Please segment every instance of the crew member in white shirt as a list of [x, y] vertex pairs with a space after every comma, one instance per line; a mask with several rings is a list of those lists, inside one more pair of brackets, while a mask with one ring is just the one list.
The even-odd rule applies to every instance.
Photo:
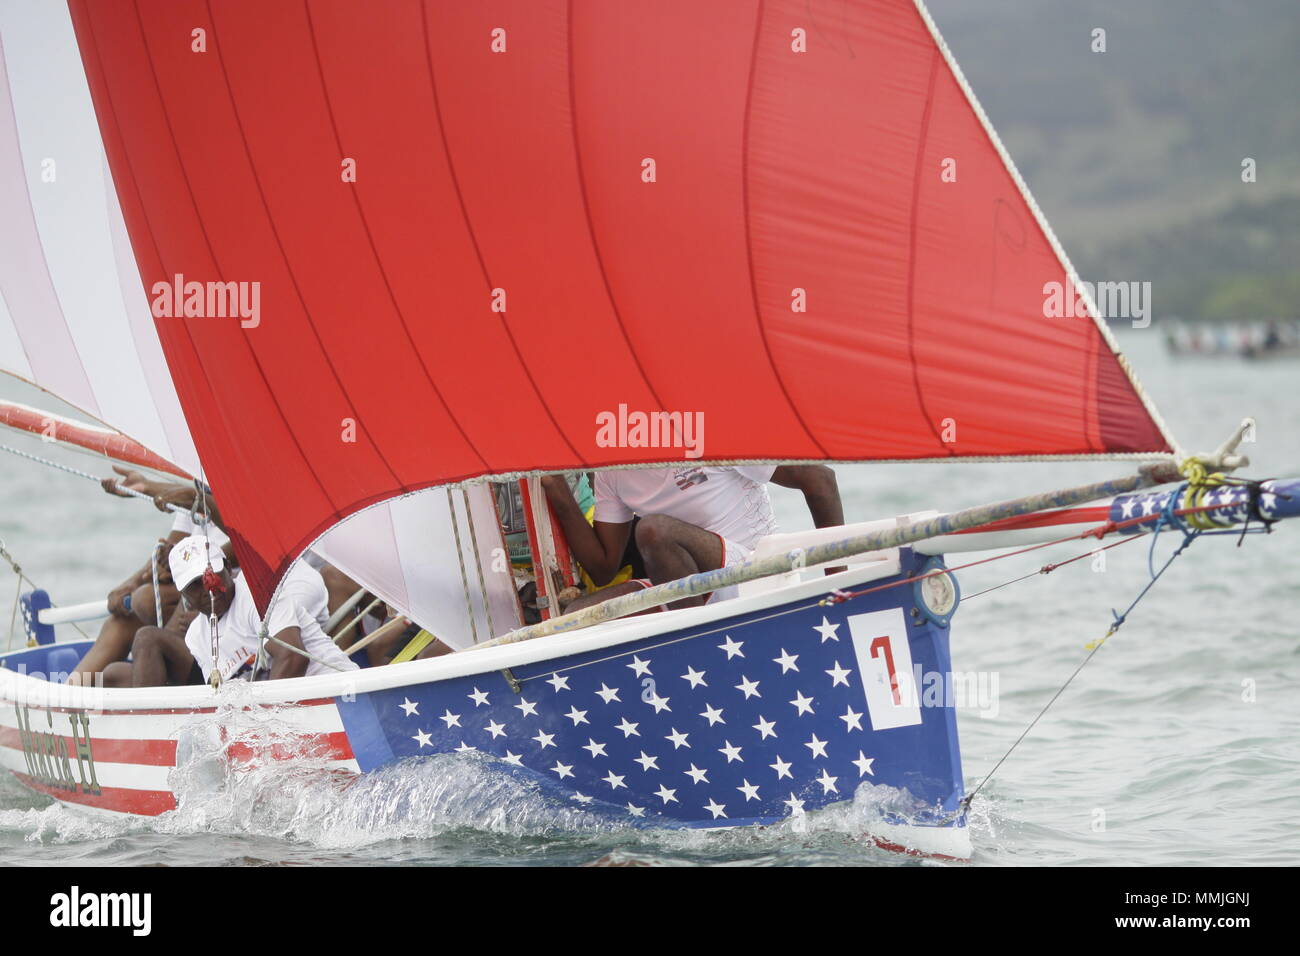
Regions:
[[[193, 535], [173, 546], [169, 559], [173, 579], [188, 604], [199, 612], [181, 640], [173, 633], [157, 628], [142, 628], [134, 641], [130, 684], [137, 687], [208, 682], [215, 668], [223, 680], [250, 676], [259, 646], [262, 621], [244, 577], [230, 572], [221, 549], [202, 535]], [[344, 655], [322, 629], [326, 601], [324, 584], [317, 571], [300, 562], [290, 573], [268, 612], [266, 649], [271, 658], [270, 679], [278, 679], [357, 669], [357, 665]], [[215, 661], [209, 609], [218, 617]], [[204, 574], [211, 567], [217, 589], [209, 591]], [[312, 654], [311, 659], [290, 649], [286, 644]]]
[[[550, 506], [564, 531], [571, 551], [598, 586], [610, 580], [617, 572], [635, 516], [641, 517], [636, 526], [636, 541], [650, 581], [628, 582], [579, 599], [568, 606], [569, 612], [640, 588], [743, 562], [751, 556], [758, 539], [777, 530], [766, 485], [767, 481], [802, 491], [815, 525], [819, 528], [843, 524], [843, 510], [834, 471], [822, 465], [753, 466], [656, 468], [598, 472], [595, 483], [596, 504], [593, 524], [588, 524], [562, 475], [542, 478]], [[677, 602], [670, 607], [686, 607], [732, 596], [733, 588]]]

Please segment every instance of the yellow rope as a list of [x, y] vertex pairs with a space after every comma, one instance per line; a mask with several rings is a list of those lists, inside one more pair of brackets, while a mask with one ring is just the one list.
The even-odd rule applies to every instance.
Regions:
[[[1180, 471], [1186, 480], [1187, 484], [1182, 503], [1182, 509], [1198, 509], [1204, 506], [1204, 499], [1207, 492], [1227, 483], [1226, 476], [1221, 472], [1209, 473], [1203, 462], [1194, 458], [1187, 458], [1180, 467]], [[1211, 530], [1218, 527], [1206, 511], [1193, 510], [1183, 516], [1185, 523], [1193, 529], [1202, 530]]]

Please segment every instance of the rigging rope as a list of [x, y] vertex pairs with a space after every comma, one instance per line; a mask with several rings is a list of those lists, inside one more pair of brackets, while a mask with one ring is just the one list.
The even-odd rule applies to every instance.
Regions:
[[162, 599], [159, 581], [159, 558], [165, 542], [159, 541], [154, 547], [151, 557], [151, 578], [155, 602], [156, 622], [159, 628], [164, 626]]
[[[96, 475], [53, 460], [44, 458], [29, 452], [0, 443], [0, 449], [28, 460], [48, 466], [72, 475], [93, 481], [98, 484], [102, 484], [103, 479]], [[125, 495], [144, 499], [153, 502], [154, 497], [146, 493], [132, 489], [119, 482], [114, 482], [114, 487]], [[165, 507], [170, 511], [181, 510], [169, 503]]]
[[[1173, 506], [1179, 499], [1179, 493], [1170, 496], [1151, 534], [1151, 548], [1148, 555], [1150, 579], [1129, 605], [1122, 613], [1112, 610], [1113, 620], [1107, 632], [1099, 639], [1084, 646], [1089, 652], [1029, 723], [1013, 743], [980, 782], [959, 802], [958, 809], [943, 822], [949, 821], [968, 811], [974, 798], [995, 774], [1082, 670], [1092, 659], [1109, 638], [1119, 630], [1131, 613], [1175, 560], [1186, 550], [1195, 539], [1205, 532], [1199, 529], [1188, 529]], [[1151, 564], [1151, 557], [1162, 527], [1167, 522], [1183, 532], [1183, 540], [1157, 572]]]
[[[23, 581], [27, 583], [34, 590], [39, 587], [33, 580], [28, 577], [7, 549], [4, 541], [0, 538], [0, 554], [14, 572], [17, 579], [17, 588], [13, 605], [10, 628], [7, 639], [6, 650], [12, 649], [18, 608], [21, 602]], [[69, 622], [79, 634], [88, 640], [91, 638], [76, 622]]]

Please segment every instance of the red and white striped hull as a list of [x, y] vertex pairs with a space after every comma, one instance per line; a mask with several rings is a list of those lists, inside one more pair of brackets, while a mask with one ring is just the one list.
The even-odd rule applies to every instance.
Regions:
[[[0, 765], [28, 787], [63, 802], [94, 810], [153, 816], [175, 809], [177, 800], [171, 776], [188, 729], [217, 711], [214, 707], [189, 706], [110, 710], [97, 710], [0, 699]], [[234, 763], [311, 758], [324, 761], [328, 768], [355, 774], [359, 770], [332, 697], [275, 706], [275, 733], [263, 736], [245, 733], [224, 746], [225, 755]]]

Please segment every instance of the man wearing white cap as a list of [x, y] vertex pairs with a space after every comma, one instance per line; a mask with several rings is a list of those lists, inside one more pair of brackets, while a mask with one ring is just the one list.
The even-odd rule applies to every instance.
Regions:
[[[157, 628], [141, 628], [133, 645], [132, 684], [137, 687], [208, 682], [216, 671], [223, 681], [250, 675], [258, 650], [262, 622], [245, 579], [229, 572], [221, 549], [201, 535], [192, 535], [175, 544], [168, 558], [174, 583], [188, 604], [199, 612], [187, 630], [183, 643], [173, 634]], [[334, 644], [321, 627], [324, 585], [315, 569], [301, 565], [293, 570], [267, 614], [267, 628], [272, 680], [358, 668]], [[217, 617], [215, 656], [211, 613]], [[289, 649], [305, 650], [311, 658]]]

